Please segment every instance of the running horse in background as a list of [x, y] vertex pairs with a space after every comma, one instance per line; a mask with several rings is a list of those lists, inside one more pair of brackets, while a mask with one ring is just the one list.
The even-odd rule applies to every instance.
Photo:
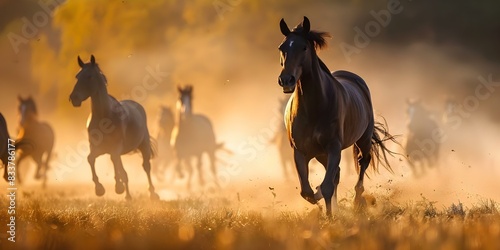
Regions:
[[160, 106], [160, 115], [158, 127], [158, 133], [156, 139], [158, 146], [158, 154], [156, 158], [153, 162], [153, 172], [156, 177], [161, 181], [163, 181], [165, 174], [165, 172], [169, 167], [173, 161], [174, 157], [174, 150], [170, 143], [171, 139], [172, 132], [174, 128], [175, 124], [175, 118], [174, 113], [171, 108], [164, 106]]
[[409, 121], [408, 128], [408, 134], [405, 147], [405, 152], [407, 156], [409, 164], [416, 178], [417, 177], [421, 177], [425, 172], [426, 168], [431, 168], [436, 166], [439, 156], [439, 151], [441, 142], [434, 140], [435, 136], [435, 133], [439, 133], [440, 129], [438, 122], [432, 118], [432, 114], [423, 105], [420, 100], [407, 100]]
[[107, 93], [107, 80], [97, 64], [93, 54], [89, 63], [84, 63], [78, 56], [78, 63], [81, 69], [76, 76], [77, 80], [69, 99], [74, 107], [80, 107], [82, 102], [90, 97], [91, 101], [91, 117], [87, 127], [89, 138], [90, 148], [90, 152], [87, 158], [91, 168], [93, 180], [95, 184], [95, 192], [97, 196], [102, 196], [105, 192], [104, 186], [100, 183], [95, 170], [95, 161], [98, 156], [105, 154], [109, 154], [114, 165], [115, 179], [115, 190], [117, 194], [121, 194], [125, 191], [127, 200], [131, 199], [128, 183], [128, 176], [122, 164], [121, 155], [138, 150], [142, 153], [143, 161], [142, 165], [147, 177], [149, 185], [150, 198], [154, 200], [159, 199], [152, 182], [150, 174], [150, 159], [154, 153], [147, 125], [147, 119], [145, 109], [138, 103], [131, 100], [118, 101]]
[[[276, 144], [278, 150], [281, 163], [284, 176], [286, 180], [289, 180], [290, 176], [293, 175], [293, 153], [290, 149], [290, 144], [288, 138], [288, 134], [284, 125], [280, 124], [281, 126], [277, 130], [275, 135], [271, 141], [271, 143]], [[282, 116], [286, 108], [288, 102], [288, 98], [284, 98], [280, 100], [280, 106], [279, 111]]]
[[[355, 189], [355, 208], [361, 208], [367, 203], [362, 195], [364, 191], [363, 183], [365, 172], [370, 163], [376, 169], [379, 162], [391, 172], [386, 153], [393, 154], [383, 143], [387, 140], [396, 141], [387, 131], [383, 124], [375, 122], [369, 88], [362, 78], [352, 72], [342, 71], [330, 72], [327, 67], [318, 57], [316, 51], [326, 45], [325, 37], [329, 35], [323, 32], [311, 31], [309, 19], [304, 17], [303, 22], [290, 31], [284, 20], [280, 20], [280, 29], [285, 38], [279, 47], [282, 70], [278, 78], [278, 82], [284, 93], [291, 93], [284, 117], [289, 139], [293, 149], [295, 164], [298, 172], [301, 188], [301, 195], [304, 199], [313, 204], [317, 203], [321, 198], [325, 198], [327, 216], [332, 217], [332, 206], [337, 207], [337, 188], [340, 177], [340, 164], [342, 150], [354, 144], [353, 150], [356, 165], [359, 169], [359, 176]], [[309, 163], [312, 158], [315, 158], [327, 169], [323, 180], [315, 194], [309, 183]]]
[[35, 179], [42, 179], [43, 186], [46, 187], [47, 175], [47, 171], [50, 169], [49, 164], [52, 154], [55, 138], [52, 127], [48, 123], [39, 121], [38, 116], [38, 111], [35, 102], [31, 96], [25, 99], [18, 95], [19, 106], [18, 109], [20, 116], [19, 133], [15, 144], [20, 145], [15, 150], [20, 150], [17, 156], [17, 180], [22, 184], [22, 176], [20, 173], [21, 162], [28, 157], [31, 157], [37, 165], [35, 176]]
[[193, 175], [193, 169], [191, 165], [191, 158], [195, 157], [197, 161], [196, 165], [200, 184], [204, 186], [204, 181], [202, 167], [202, 157], [203, 153], [207, 153], [209, 158], [211, 171], [216, 185], [218, 186], [216, 164], [216, 156], [215, 154], [218, 149], [223, 149], [223, 143], [216, 143], [216, 139], [211, 121], [206, 116], [198, 114], [193, 114], [192, 108], [193, 90], [192, 86], [187, 86], [183, 88], [178, 87], [179, 97], [177, 104], [176, 125], [172, 133], [172, 139], [171, 143], [174, 148], [177, 160], [177, 171], [181, 171], [183, 164], [188, 172], [188, 188], [191, 188], [191, 182]]

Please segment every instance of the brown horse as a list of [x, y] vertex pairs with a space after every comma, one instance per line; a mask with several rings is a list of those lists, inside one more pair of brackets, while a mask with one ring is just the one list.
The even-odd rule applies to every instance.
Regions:
[[440, 130], [440, 127], [438, 123], [432, 116], [431, 112], [426, 109], [420, 100], [407, 100], [409, 121], [408, 128], [408, 134], [405, 147], [405, 152], [408, 158], [408, 161], [415, 177], [420, 177], [425, 174], [426, 168], [431, 168], [436, 166], [439, 158], [439, 152], [441, 144], [440, 141], [433, 140], [434, 134]]
[[[304, 199], [314, 204], [324, 197], [328, 216], [332, 214], [332, 197], [336, 198], [333, 203], [337, 205], [337, 188], [340, 177], [340, 169], [339, 165], [342, 150], [354, 144], [354, 156], [356, 160], [356, 165], [360, 168], [358, 181], [355, 187], [355, 203], [357, 207], [363, 206], [364, 200], [362, 194], [364, 190], [363, 181], [366, 170], [370, 163], [375, 167], [377, 166], [372, 160], [382, 160], [383, 165], [391, 171], [385, 152], [391, 153], [384, 144], [384, 140], [393, 138], [380, 123], [375, 123], [370, 93], [368, 87], [362, 78], [353, 73], [345, 71], [338, 71], [331, 73], [317, 55], [316, 50], [326, 45], [325, 38], [327, 34], [323, 32], [311, 31], [309, 19], [305, 16], [303, 22], [291, 31], [282, 18], [280, 24], [281, 31], [285, 38], [279, 47], [282, 70], [277, 81], [285, 93], [292, 93], [285, 114], [285, 121], [290, 142], [293, 148], [295, 164], [298, 172], [301, 188], [301, 194]], [[308, 179], [309, 171], [308, 162], [315, 157], [326, 169], [325, 176], [317, 192], [313, 192]], [[380, 133], [387, 138], [380, 138]]]
[[151, 180], [150, 171], [150, 159], [154, 153], [151, 144], [147, 123], [146, 113], [143, 107], [137, 102], [130, 100], [118, 101], [107, 93], [107, 80], [92, 55], [89, 63], [84, 63], [78, 56], [78, 63], [81, 68], [80, 72], [76, 75], [77, 81], [70, 96], [70, 100], [74, 107], [80, 107], [82, 102], [90, 97], [92, 110], [91, 119], [87, 127], [88, 131], [90, 147], [90, 152], [88, 156], [88, 161], [91, 168], [93, 180], [95, 184], [95, 192], [97, 196], [102, 196], [105, 192], [104, 186], [100, 183], [95, 170], [95, 159], [99, 156], [105, 154], [109, 154], [114, 165], [115, 177], [115, 190], [117, 194], [121, 194], [125, 191], [127, 200], [131, 199], [128, 183], [128, 177], [122, 164], [121, 155], [138, 150], [142, 153], [143, 161], [143, 167], [148, 179], [150, 195], [151, 199], [159, 199]]
[[24, 98], [18, 96], [19, 103], [20, 125], [19, 123], [20, 128], [16, 144], [17, 142], [20, 146], [16, 148], [21, 151], [18, 152], [16, 165], [18, 170], [17, 178], [20, 184], [22, 181], [20, 170], [21, 162], [28, 157], [31, 157], [37, 165], [35, 179], [42, 179], [44, 187], [46, 185], [47, 177], [47, 173], [54, 145], [55, 137], [52, 127], [46, 122], [39, 121], [37, 107], [32, 97]]
[[204, 182], [202, 167], [202, 156], [205, 152], [209, 158], [211, 171], [214, 178], [214, 183], [218, 186], [216, 164], [217, 159], [215, 154], [218, 149], [223, 149], [223, 143], [216, 143], [216, 139], [211, 121], [206, 116], [199, 114], [193, 114], [192, 109], [193, 90], [192, 86], [187, 86], [183, 88], [178, 87], [179, 97], [177, 104], [176, 125], [172, 133], [172, 144], [174, 148], [177, 160], [177, 171], [181, 171], [185, 168], [188, 172], [188, 188], [190, 188], [193, 175], [193, 169], [191, 165], [191, 159], [196, 157], [199, 181], [202, 186]]

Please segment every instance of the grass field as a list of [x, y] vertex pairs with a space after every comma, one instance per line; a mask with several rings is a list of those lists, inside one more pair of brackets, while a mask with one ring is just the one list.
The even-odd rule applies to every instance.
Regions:
[[[392, 202], [390, 196], [366, 197], [372, 204], [364, 212], [354, 212], [351, 201], [343, 200], [339, 201], [339, 209], [332, 220], [327, 219], [320, 207], [311, 206], [309, 210], [295, 211], [272, 206], [265, 209], [245, 209], [237, 199], [231, 200], [224, 198], [186, 199], [152, 202], [146, 197], [138, 197], [131, 202], [101, 198], [74, 198], [65, 194], [40, 194], [28, 192], [18, 199], [15, 244], [6, 240], [6, 227], [1, 232], [1, 249], [342, 249], [500, 249], [500, 205], [491, 200], [483, 200], [471, 206], [455, 203], [440, 207], [425, 198], [400, 204]], [[1, 197], [0, 208], [8, 207], [6, 197]], [[7, 213], [0, 213], [0, 222], [8, 221]]]

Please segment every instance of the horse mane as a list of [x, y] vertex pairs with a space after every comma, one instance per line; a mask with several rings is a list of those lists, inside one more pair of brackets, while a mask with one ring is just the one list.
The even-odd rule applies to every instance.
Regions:
[[[326, 38], [330, 38], [332, 36], [327, 32], [318, 31], [314, 30], [310, 30], [305, 37], [309, 42], [313, 44], [313, 45], [316, 50], [326, 48], [327, 45]], [[300, 24], [293, 28], [292, 33], [299, 34], [299, 35], [303, 36], [303, 29], [302, 24]]]
[[108, 82], [106, 77], [102, 71], [97, 63], [96, 62], [95, 66], [99, 73], [102, 77], [105, 84], [107, 85]]
[[[325, 32], [312, 30], [310, 31], [309, 31], [305, 37], [312, 45], [315, 49], [316, 50], [320, 50], [327, 47], [326, 37], [327, 38], [331, 37], [331, 35], [327, 32]], [[323, 70], [328, 73], [327, 75], [331, 76], [330, 70], [329, 69], [326, 65], [320, 58], [316, 56], [318, 60], [319, 64], [321, 70]], [[294, 33], [303, 37], [304, 37], [302, 24], [300, 24], [293, 28], [292, 33]]]

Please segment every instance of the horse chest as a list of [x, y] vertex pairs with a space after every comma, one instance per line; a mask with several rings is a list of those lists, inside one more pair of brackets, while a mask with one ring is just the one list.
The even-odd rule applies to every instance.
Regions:
[[124, 132], [123, 125], [119, 122], [113, 122], [113, 120], [109, 118], [102, 118], [100, 119], [92, 119], [89, 124], [87, 129], [88, 133], [89, 141], [92, 146], [104, 149], [109, 147], [114, 148], [118, 142], [120, 142], [123, 137]]
[[300, 151], [308, 155], [314, 155], [321, 154], [324, 150], [326, 146], [322, 143], [326, 135], [322, 133], [317, 124], [303, 123], [299, 121], [296, 121], [291, 124], [291, 131], [290, 137], [295, 148]]

